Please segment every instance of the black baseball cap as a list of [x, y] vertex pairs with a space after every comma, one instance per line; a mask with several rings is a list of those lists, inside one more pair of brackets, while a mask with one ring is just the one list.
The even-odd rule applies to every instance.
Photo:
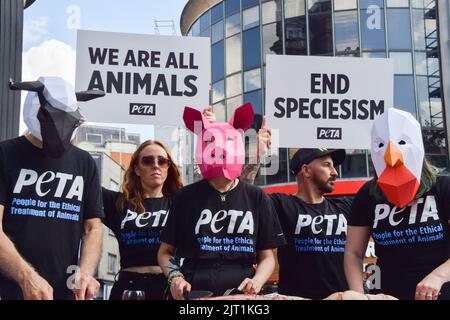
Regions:
[[302, 167], [304, 165], [308, 164], [312, 161], [316, 159], [324, 157], [329, 155], [332, 159], [335, 166], [337, 166], [343, 163], [346, 157], [346, 153], [344, 149], [332, 149], [320, 148], [316, 149], [310, 148], [300, 148], [294, 155], [291, 160], [291, 172], [296, 176]]

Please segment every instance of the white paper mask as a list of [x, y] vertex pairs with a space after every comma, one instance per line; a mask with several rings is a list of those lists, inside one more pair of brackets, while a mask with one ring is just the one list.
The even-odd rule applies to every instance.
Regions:
[[37, 81], [29, 82], [11, 82], [9, 87], [13, 90], [24, 90], [29, 92], [25, 101], [23, 114], [25, 123], [32, 134], [43, 142], [44, 153], [51, 158], [59, 158], [70, 146], [76, 130], [80, 123], [81, 115], [78, 109], [78, 105], [77, 101], [87, 101], [104, 96], [104, 92], [99, 90], [82, 91], [75, 93], [73, 88], [68, 82], [61, 78], [55, 77], [40, 77]]
[[390, 202], [400, 207], [404, 207], [414, 199], [420, 184], [424, 155], [424, 148], [421, 127], [417, 120], [409, 113], [394, 108], [390, 108], [383, 114], [374, 121], [371, 133], [371, 153], [372, 159], [378, 178], [377, 182], [385, 195]]

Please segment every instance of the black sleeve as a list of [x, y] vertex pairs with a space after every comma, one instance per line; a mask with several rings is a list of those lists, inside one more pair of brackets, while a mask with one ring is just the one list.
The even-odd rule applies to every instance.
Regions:
[[347, 224], [350, 226], [370, 226], [369, 197], [369, 181], [360, 189], [353, 200], [350, 213]]
[[103, 220], [103, 222], [107, 227], [115, 232], [116, 223], [115, 222], [118, 217], [120, 217], [120, 212], [117, 212], [117, 209], [116, 204], [120, 194], [119, 192], [112, 191], [102, 187], [102, 194], [104, 214], [105, 216]]
[[85, 220], [95, 218], [99, 218], [103, 219], [104, 217], [101, 191], [99, 175], [97, 167], [92, 157], [89, 155], [89, 172], [87, 181], [85, 181], [85, 211], [84, 218]]
[[444, 218], [445, 216], [448, 221], [450, 221], [450, 176], [446, 175], [448, 176], [442, 176], [438, 178], [437, 186], [438, 196], [439, 202], [444, 214]]
[[261, 190], [260, 196], [259, 211], [259, 218], [258, 233], [256, 247], [257, 250], [273, 249], [286, 244], [285, 239], [272, 199]]
[[1, 147], [0, 149], [0, 205], [1, 205], [5, 206], [6, 200], [7, 188], [6, 175], [4, 171], [5, 169], [4, 162], [3, 151]]
[[272, 193], [274, 194], [269, 194], [268, 196], [270, 199], [275, 210], [277, 215], [279, 215], [281, 211], [282, 213], [281, 204], [281, 195], [278, 193]]

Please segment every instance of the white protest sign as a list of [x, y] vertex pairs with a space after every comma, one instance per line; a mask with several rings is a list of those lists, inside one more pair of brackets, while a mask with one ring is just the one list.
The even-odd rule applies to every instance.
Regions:
[[280, 147], [329, 148], [370, 149], [371, 145], [370, 132], [373, 120], [388, 108], [393, 107], [393, 75], [394, 71], [393, 62], [389, 59], [370, 59], [366, 58], [282, 56], [267, 55], [266, 82], [266, 115], [268, 127], [279, 130], [280, 138]]
[[160, 36], [102, 32], [79, 30], [77, 36], [76, 90], [83, 90], [99, 89], [105, 91], [106, 97], [88, 102], [82, 108], [82, 113], [88, 121], [101, 122], [146, 124], [183, 125], [182, 116], [185, 105], [201, 110], [209, 104], [210, 70], [210, 38]]

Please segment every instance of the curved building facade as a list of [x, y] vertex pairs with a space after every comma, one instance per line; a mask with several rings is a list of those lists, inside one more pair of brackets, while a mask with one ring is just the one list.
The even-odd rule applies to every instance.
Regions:
[[[439, 167], [449, 168], [445, 111], [449, 112], [448, 101], [445, 107], [442, 85], [440, 53], [438, 1], [431, 0], [224, 0], [189, 0], [181, 16], [181, 30], [183, 35], [209, 37], [211, 41], [212, 65], [212, 87], [211, 102], [220, 120], [227, 120], [235, 109], [244, 102], [251, 102], [259, 115], [264, 113], [264, 82], [265, 56], [269, 54], [306, 55], [393, 58], [395, 65], [394, 93], [395, 105], [415, 115], [422, 125], [427, 157]], [[349, 157], [340, 168], [340, 178], [355, 179], [371, 177], [372, 172], [370, 157], [366, 150], [348, 150]], [[280, 170], [276, 176], [259, 177], [259, 184], [276, 184], [295, 181], [288, 169], [290, 155], [296, 150], [280, 149]]]

